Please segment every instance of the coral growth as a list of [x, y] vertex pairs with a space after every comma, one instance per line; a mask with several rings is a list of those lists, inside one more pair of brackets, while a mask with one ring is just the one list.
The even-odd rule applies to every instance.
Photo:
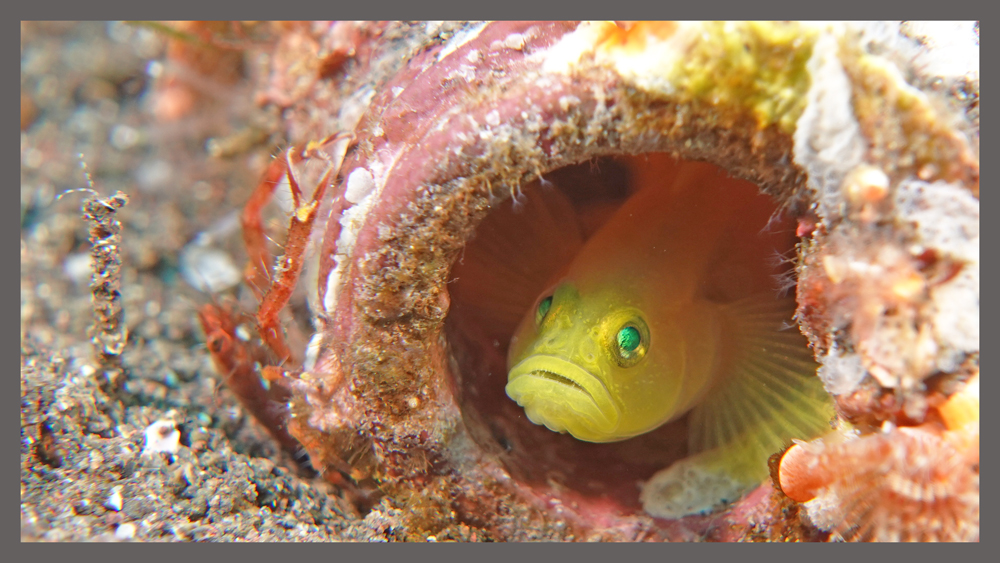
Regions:
[[[781, 522], [782, 502], [799, 501], [794, 511], [840, 539], [973, 539], [978, 536], [978, 431], [939, 428], [942, 403], [978, 367], [979, 197], [978, 120], [970, 116], [970, 102], [950, 92], [973, 90], [978, 100], [978, 76], [935, 77], [955, 88], [933, 88], [932, 65], [912, 66], [923, 47], [896, 24], [700, 23], [641, 25], [500, 22], [484, 24], [291, 25], [283, 32], [262, 99], [283, 106], [286, 131], [297, 147], [341, 134], [353, 138], [328, 198], [329, 210], [313, 271], [316, 332], [302, 370], [288, 369], [286, 385], [293, 390], [289, 430], [308, 450], [316, 467], [377, 485], [403, 512], [409, 531], [428, 534], [467, 525], [486, 538], [526, 539], [513, 522], [527, 522], [550, 538], [685, 539], [704, 537], [712, 525], [711, 515], [667, 521], [641, 513], [635, 501], [638, 482], [685, 454], [683, 420], [620, 446], [576, 445], [518, 430], [520, 411], [495, 390], [510, 333], [480, 321], [449, 284], [468, 242], [489, 232], [486, 226], [505, 200], [554, 183], [579, 205], [596, 193], [604, 205], [587, 206], [583, 228], [623, 201], [632, 188], [591, 191], [557, 179], [579, 173], [590, 162], [608, 169], [627, 161], [625, 186], [658, 173], [650, 153], [711, 162], [775, 198], [776, 210], [799, 219], [797, 314], [843, 420], [856, 424], [857, 438], [796, 445], [782, 463], [787, 496], [753, 493], [761, 513], [742, 503], [724, 515], [730, 522], [768, 513], [776, 535], [743, 525], [749, 538], [814, 539], [825, 536], [795, 518]], [[294, 47], [311, 54], [303, 64], [292, 63]]]
[[953, 431], [943, 431], [932, 424], [913, 427], [894, 427], [890, 424], [881, 432], [835, 444], [820, 441], [795, 446], [786, 453], [781, 463], [781, 485], [784, 492], [803, 504], [809, 519], [818, 527], [831, 531], [836, 539], [875, 541], [973, 541], [979, 538], [979, 426]]

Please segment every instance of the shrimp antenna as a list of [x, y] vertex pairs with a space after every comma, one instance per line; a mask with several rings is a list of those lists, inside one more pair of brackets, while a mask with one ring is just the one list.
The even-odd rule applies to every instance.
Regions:
[[81, 169], [88, 187], [86, 188], [76, 188], [64, 190], [56, 197], [56, 201], [60, 199], [65, 195], [78, 192], [86, 192], [96, 197], [100, 197], [100, 195], [94, 188], [94, 184], [82, 152], [78, 154]]

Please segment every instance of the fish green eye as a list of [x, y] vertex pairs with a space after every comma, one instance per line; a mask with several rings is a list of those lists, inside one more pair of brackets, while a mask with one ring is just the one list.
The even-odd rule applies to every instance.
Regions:
[[550, 295], [542, 300], [539, 304], [536, 314], [536, 321], [539, 325], [547, 314], [551, 306], [554, 297]]
[[639, 346], [641, 338], [638, 329], [632, 326], [625, 326], [617, 333], [617, 342], [619, 347], [623, 352], [628, 353], [634, 352]]
[[610, 335], [608, 346], [612, 358], [620, 367], [630, 367], [636, 364], [646, 355], [649, 345], [649, 331], [644, 321], [638, 317], [634, 317], [619, 325], [618, 329]]

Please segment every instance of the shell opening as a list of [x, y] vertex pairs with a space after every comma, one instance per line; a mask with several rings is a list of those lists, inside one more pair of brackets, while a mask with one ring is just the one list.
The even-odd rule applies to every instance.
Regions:
[[[678, 162], [665, 154], [604, 157], [543, 174], [543, 180], [524, 187], [521, 193], [494, 205], [454, 265], [448, 286], [452, 301], [445, 329], [457, 369], [456, 380], [463, 417], [477, 443], [492, 455], [497, 456], [511, 476], [540, 497], [560, 499], [564, 506], [574, 506], [579, 512], [613, 518], [641, 513], [640, 490], [643, 482], [688, 454], [687, 416], [652, 431], [617, 443], [586, 443], [531, 423], [520, 406], [506, 396], [508, 347], [519, 321], [537, 305], [538, 298], [573, 258], [580, 243], [564, 227], [550, 228], [544, 222], [565, 226], [566, 212], [577, 222], [582, 240], [594, 234], [628, 198], [644, 185], [655, 181]], [[792, 236], [782, 254], [790, 271], [796, 237]], [[570, 209], [560, 209], [559, 200], [569, 201]], [[779, 203], [771, 199], [772, 211], [777, 212]], [[786, 279], [784, 291], [794, 290]]]

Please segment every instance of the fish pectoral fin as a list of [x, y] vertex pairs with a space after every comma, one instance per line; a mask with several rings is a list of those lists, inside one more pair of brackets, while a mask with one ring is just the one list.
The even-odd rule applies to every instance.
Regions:
[[733, 449], [724, 447], [702, 452], [685, 458], [658, 472], [643, 486], [640, 496], [644, 511], [655, 517], [673, 519], [715, 510], [735, 501], [762, 481], [753, 468], [747, 466], [739, 454], [735, 455]]
[[791, 319], [796, 305], [792, 298], [776, 299], [772, 296], [759, 296], [727, 304], [725, 311], [734, 332], [732, 339], [734, 349], [728, 370], [724, 377], [692, 411], [689, 420], [689, 451], [697, 453], [715, 450], [725, 453], [730, 465], [744, 467], [743, 471], [760, 481], [767, 477], [767, 458], [791, 444], [792, 439], [809, 440], [830, 430], [830, 422], [834, 415], [833, 403], [816, 374], [817, 367], [805, 339]]

